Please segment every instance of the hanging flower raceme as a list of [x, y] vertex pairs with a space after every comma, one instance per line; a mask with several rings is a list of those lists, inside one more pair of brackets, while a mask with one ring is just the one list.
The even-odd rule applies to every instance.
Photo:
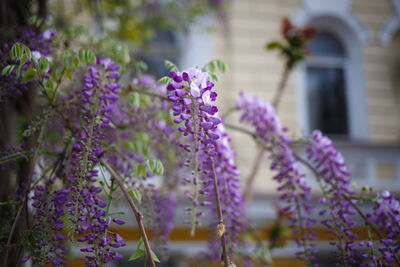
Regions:
[[237, 109], [242, 112], [240, 120], [245, 123], [251, 124], [255, 129], [257, 137], [261, 139], [263, 146], [271, 152], [271, 158], [272, 162], [270, 168], [278, 173], [273, 177], [280, 185], [278, 189], [281, 193], [280, 199], [288, 204], [284, 210], [292, 214], [291, 221], [291, 226], [299, 237], [295, 239], [299, 246], [303, 247], [303, 252], [296, 253], [298, 256], [303, 258], [309, 262], [313, 260], [315, 251], [313, 241], [316, 235], [308, 230], [314, 225], [315, 220], [310, 218], [313, 208], [310, 204], [311, 197], [310, 196], [311, 189], [306, 182], [304, 174], [300, 172], [297, 160], [291, 147], [291, 140], [286, 134], [286, 129], [281, 126], [281, 122], [272, 105], [253, 96], [241, 94], [237, 105]]
[[152, 206], [154, 215], [152, 229], [157, 243], [160, 247], [162, 257], [164, 258], [167, 252], [167, 247], [169, 239], [170, 234], [173, 228], [174, 221], [177, 202], [176, 194], [173, 192], [163, 192], [159, 189], [153, 189], [152, 202], [153, 200]]
[[108, 59], [104, 59], [98, 58], [96, 65], [88, 67], [88, 73], [84, 77], [84, 85], [82, 91], [77, 97], [77, 101], [82, 101], [81, 112], [82, 120], [77, 122], [75, 126], [75, 142], [72, 147], [71, 171], [67, 180], [71, 189], [71, 193], [70, 200], [67, 204], [69, 212], [72, 217], [71, 221], [74, 226], [74, 232], [82, 236], [77, 241], [86, 243], [90, 246], [81, 249], [82, 252], [90, 254], [86, 256], [86, 264], [89, 266], [97, 266], [115, 260], [119, 260], [123, 256], [110, 249], [125, 246], [125, 243], [119, 235], [109, 233], [111, 218], [105, 209], [107, 205], [98, 195], [103, 189], [96, 184], [98, 172], [95, 168], [103, 155], [104, 151], [103, 144], [107, 128], [109, 128], [111, 119], [120, 88], [120, 84], [116, 82], [119, 77], [117, 64]]
[[[51, 192], [48, 186], [37, 185], [34, 189], [33, 201], [32, 206], [35, 210], [33, 225], [33, 229], [37, 234], [32, 236], [33, 248], [30, 252], [30, 256], [24, 258], [23, 261], [27, 261], [30, 257], [34, 266], [42, 266], [46, 264], [51, 264], [55, 266], [62, 265], [65, 261], [65, 257], [67, 253], [67, 249], [64, 244], [66, 238], [62, 233], [64, 224], [62, 218], [65, 213], [65, 206], [70, 190], [68, 189], [62, 189]], [[47, 184], [53, 183], [55, 181], [48, 181]], [[46, 232], [42, 230], [46, 228]]]
[[[320, 202], [327, 203], [330, 209], [329, 217], [320, 222], [337, 235], [337, 241], [335, 244], [339, 250], [344, 261], [352, 263], [356, 263], [359, 253], [355, 245], [354, 240], [358, 237], [353, 233], [353, 229], [356, 225], [352, 217], [357, 213], [351, 206], [351, 202], [356, 205], [357, 200], [352, 200], [350, 196], [354, 195], [354, 191], [351, 187], [349, 175], [342, 154], [335, 149], [332, 141], [327, 137], [322, 135], [321, 131], [314, 130], [307, 149], [307, 157], [314, 165], [319, 177], [316, 179], [322, 179], [321, 189], [323, 190], [324, 196]], [[320, 211], [319, 215], [325, 215], [326, 209]]]
[[[234, 161], [234, 153], [229, 146], [229, 140], [221, 124], [221, 119], [216, 116], [218, 109], [212, 103], [216, 100], [217, 94], [213, 90], [214, 84], [210, 81], [207, 73], [195, 67], [181, 73], [175, 72], [170, 73], [173, 80], [167, 87], [169, 100], [173, 102], [172, 107], [175, 123], [179, 124], [178, 129], [184, 136], [188, 136], [188, 142], [181, 144], [182, 148], [193, 156], [193, 171], [192, 176], [184, 179], [188, 182], [193, 184], [194, 189], [191, 193], [187, 191], [185, 195], [193, 202], [193, 208], [188, 209], [192, 216], [192, 227], [199, 222], [196, 217], [204, 213], [198, 210], [198, 206], [209, 206], [213, 214], [217, 215], [217, 197], [214, 190], [214, 178], [217, 183], [220, 203], [225, 227], [225, 231], [218, 233], [218, 238], [225, 234], [228, 238], [229, 244], [232, 252], [235, 246], [239, 231], [242, 226], [241, 217], [244, 213], [244, 208], [238, 180], [238, 174]], [[216, 218], [213, 227], [213, 232], [216, 232], [217, 226], [221, 227], [221, 218]], [[214, 257], [219, 259], [218, 250], [213, 250]], [[205, 200], [199, 203], [199, 193]], [[199, 183], [201, 186], [200, 190], [196, 187]]]
[[[170, 73], [173, 80], [166, 88], [169, 92], [168, 99], [173, 102], [172, 106], [173, 114], [175, 117], [174, 122], [180, 125], [177, 130], [189, 137], [189, 143], [180, 145], [186, 150], [194, 155], [193, 166], [194, 171], [191, 178], [185, 179], [194, 184], [194, 189], [192, 193], [186, 192], [185, 194], [193, 203], [193, 210], [190, 211], [192, 215], [192, 230], [198, 222], [196, 217], [203, 214], [196, 211], [199, 205], [197, 184], [201, 182], [208, 183], [210, 180], [200, 181], [200, 175], [199, 171], [206, 173], [210, 172], [210, 158], [215, 152], [215, 141], [219, 139], [219, 135], [215, 133], [217, 126], [222, 121], [218, 118], [213, 116], [219, 110], [211, 103], [215, 101], [217, 94], [211, 90], [215, 86], [209, 79], [208, 74], [197, 68], [192, 68], [181, 73], [175, 72]], [[210, 204], [207, 200], [200, 204], [207, 207]], [[205, 195], [209, 194], [202, 189], [201, 193]]]

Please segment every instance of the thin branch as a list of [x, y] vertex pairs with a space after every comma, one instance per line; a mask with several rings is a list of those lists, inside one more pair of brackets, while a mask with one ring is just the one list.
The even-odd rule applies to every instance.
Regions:
[[[295, 197], [295, 201], [297, 212], [297, 218], [300, 231], [302, 236], [300, 237], [299, 241], [303, 247], [304, 255], [304, 257], [306, 261], [307, 267], [313, 266], [312, 265], [312, 261], [308, 252], [307, 247], [308, 247], [307, 244], [306, 232], [305, 228], [308, 227], [304, 224], [303, 219], [303, 217], [302, 212], [299, 201], [299, 197], [297, 194]], [[293, 185], [294, 190], [296, 190], [295, 185]]]
[[[40, 145], [43, 137], [45, 126], [46, 125], [42, 125], [37, 142], [33, 158], [31, 163], [31, 167], [28, 178], [27, 189], [25, 193], [24, 197], [22, 201], [23, 203], [19, 208], [15, 218], [14, 219], [10, 232], [7, 242], [7, 247], [9, 247], [18, 222], [23, 210], [24, 210], [25, 208], [27, 228], [29, 226], [28, 205], [28, 195], [30, 191], [31, 187], [32, 179], [36, 162], [38, 157]], [[7, 265], [9, 249], [6, 249], [4, 260], [4, 266], [6, 266]]]
[[292, 69], [291, 67], [286, 64], [284, 68], [282, 76], [278, 86], [274, 97], [272, 102], [271, 103], [273, 107], [277, 110], [279, 105], [286, 86], [289, 75]]
[[[255, 161], [255, 162], [247, 180], [246, 181], [246, 186], [243, 191], [243, 194], [245, 202], [248, 205], [251, 200], [253, 192], [255, 178], [263, 159], [263, 156], [265, 152], [265, 147], [261, 146], [258, 151]], [[257, 134], [253, 132], [239, 126], [233, 125], [228, 123], [224, 123], [224, 126], [229, 129], [230, 129], [246, 134], [250, 136], [255, 140], [257, 140], [258, 136]]]
[[238, 131], [251, 136], [251, 137], [256, 138], [257, 136], [257, 134], [253, 132], [239, 126], [233, 125], [234, 124], [224, 123], [224, 126], [227, 128], [232, 129], [236, 131]]
[[[265, 152], [264, 148], [260, 148], [257, 154], [252, 168], [249, 175], [246, 180], [246, 186], [244, 190], [244, 198], [248, 206], [251, 202], [253, 190], [256, 178], [263, 161]], [[272, 105], [275, 109], [277, 111], [279, 105], [286, 86], [289, 75], [292, 69], [289, 64], [285, 64], [284, 70], [279, 83], [274, 97], [272, 103]]]
[[222, 256], [224, 263], [224, 267], [228, 267], [228, 260], [226, 244], [225, 235], [225, 223], [224, 223], [222, 211], [220, 199], [218, 185], [216, 176], [214, 162], [213, 160], [210, 156], [209, 158], [211, 161], [211, 167], [213, 182], [215, 197], [219, 222], [218, 227], [222, 227], [221, 232], [221, 237], [220, 235], [222, 247]]
[[7, 266], [8, 258], [9, 248], [11, 248], [11, 246], [10, 246], [13, 234], [16, 228], [17, 223], [22, 212], [24, 205], [23, 203], [19, 208], [13, 223], [11, 228], [7, 243], [6, 248], [5, 255], [3, 263], [3, 266]]
[[0, 165], [4, 164], [10, 161], [15, 160], [22, 157], [23, 156], [30, 156], [34, 153], [33, 151], [25, 150], [26, 151], [22, 151], [11, 154], [9, 154], [0, 158]]
[[334, 211], [334, 207], [333, 207], [325, 187], [326, 187], [322, 182], [322, 180], [320, 176], [315, 174], [315, 177], [323, 195], [327, 200], [328, 208], [329, 206], [329, 211], [332, 217], [335, 229], [339, 232], [336, 234], [340, 248], [342, 254], [343, 260], [343, 262], [346, 267], [349, 266], [347, 261], [348, 255], [346, 254], [346, 250], [344, 245], [343, 243], [342, 236], [344, 236], [344, 234], [342, 230], [338, 227], [338, 224], [336, 216], [333, 211]]
[[378, 266], [377, 259], [375, 255], [375, 251], [374, 250], [372, 234], [370, 228], [371, 227], [367, 224], [366, 223], [366, 227], [368, 238], [368, 242], [369, 240], [372, 244], [372, 246], [370, 248], [370, 253], [373, 259], [374, 265], [374, 267], [377, 267]]
[[254, 163], [253, 167], [246, 181], [246, 185], [243, 191], [243, 194], [245, 202], [248, 206], [251, 201], [253, 194], [255, 179], [259, 170], [264, 159], [264, 155], [265, 151], [264, 148], [258, 148], [258, 150]]
[[147, 91], [133, 87], [134, 86], [129, 85], [128, 87], [130, 91], [132, 91], [137, 92], [137, 93], [146, 95], [159, 98], [163, 100], [169, 101], [169, 99], [167, 97], [160, 94], [155, 93], [148, 91]]
[[122, 179], [112, 167], [105, 162], [103, 160], [101, 163], [108, 171], [111, 175], [113, 180], [117, 183], [128, 202], [136, 218], [137, 223], [140, 230], [141, 234], [145, 247], [148, 258], [152, 267], [156, 267], [152, 254], [152, 250], [151, 250], [149, 242], [144, 226], [142, 222], [143, 216], [137, 208], [134, 202], [131, 198], [127, 189], [122, 181]]

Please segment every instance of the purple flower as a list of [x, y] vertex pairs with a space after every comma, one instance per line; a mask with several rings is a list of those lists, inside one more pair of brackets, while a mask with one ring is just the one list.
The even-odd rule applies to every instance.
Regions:
[[308, 231], [314, 224], [316, 220], [309, 218], [314, 208], [310, 205], [311, 197], [310, 195], [311, 189], [306, 182], [305, 175], [300, 172], [297, 160], [291, 147], [291, 139], [285, 134], [286, 129], [281, 126], [280, 120], [274, 108], [268, 103], [253, 96], [248, 96], [241, 93], [239, 101], [237, 103], [237, 109], [242, 112], [240, 121], [251, 124], [254, 127], [258, 137], [263, 141], [263, 145], [271, 152], [271, 170], [278, 172], [273, 178], [281, 185], [277, 188], [281, 193], [280, 200], [286, 202], [285, 211], [292, 214], [291, 221], [291, 225], [295, 233], [300, 233], [300, 238], [295, 238], [296, 243], [303, 248], [302, 252], [297, 253], [298, 256], [303, 258], [310, 263], [314, 258], [315, 250], [311, 241], [315, 240], [315, 234]]
[[[229, 143], [230, 139], [226, 134], [220, 119], [216, 114], [218, 110], [213, 104], [218, 94], [213, 91], [214, 84], [209, 79], [208, 74], [197, 68], [191, 68], [181, 73], [177, 72], [169, 73], [173, 80], [167, 87], [169, 92], [168, 99], [173, 103], [171, 108], [175, 117], [174, 122], [179, 124], [178, 129], [188, 140], [180, 146], [191, 155], [194, 171], [191, 177], [185, 180], [193, 184], [193, 192], [185, 191], [187, 198], [192, 201], [193, 205], [187, 212], [192, 215], [192, 231], [198, 222], [197, 217], [203, 215], [199, 205], [209, 207], [214, 217], [211, 225], [212, 231], [216, 233], [216, 227], [219, 222], [217, 215], [216, 198], [213, 180], [217, 180], [223, 218], [227, 230], [223, 238], [227, 238], [230, 253], [233, 253], [237, 245], [239, 232], [243, 229], [244, 204], [240, 190], [238, 173], [234, 160], [235, 153], [231, 150]], [[209, 250], [215, 259], [221, 258], [218, 250]], [[221, 241], [217, 238], [211, 240], [210, 248]], [[200, 202], [199, 197], [205, 199]]]

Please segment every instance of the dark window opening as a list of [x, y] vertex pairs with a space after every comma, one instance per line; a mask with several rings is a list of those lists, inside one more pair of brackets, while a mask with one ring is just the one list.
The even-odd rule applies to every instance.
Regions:
[[307, 70], [308, 87], [309, 119], [311, 129], [320, 129], [324, 134], [339, 135], [348, 135], [347, 107], [345, 91], [343, 68], [319, 68], [309, 67]]
[[345, 64], [345, 50], [341, 42], [333, 35], [327, 32], [322, 31], [316, 37], [308, 46], [312, 54], [307, 63], [307, 93], [309, 130], [319, 129], [325, 134], [333, 136], [348, 136], [349, 132], [348, 119], [348, 111], [346, 95]]

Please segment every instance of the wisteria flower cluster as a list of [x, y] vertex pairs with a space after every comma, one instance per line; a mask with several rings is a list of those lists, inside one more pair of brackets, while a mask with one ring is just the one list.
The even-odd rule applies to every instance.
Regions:
[[[36, 250], [31, 251], [32, 261], [34, 265], [41, 266], [47, 263], [50, 263], [55, 266], [61, 265], [64, 261], [67, 250], [64, 244], [66, 240], [66, 236], [62, 234], [64, 223], [62, 219], [65, 213], [65, 205], [68, 200], [70, 189], [62, 189], [51, 192], [48, 186], [43, 186], [39, 185], [35, 187], [32, 206], [35, 208], [34, 221], [33, 229], [37, 232], [34, 242], [37, 242]], [[30, 257], [26, 257], [22, 260], [25, 261]], [[46, 229], [46, 231], [41, 231], [42, 227]], [[48, 181], [50, 185], [54, 181]]]
[[[152, 76], [145, 74], [140, 77], [133, 79], [129, 84], [126, 93], [130, 93], [130, 101], [123, 100], [118, 102], [114, 111], [112, 121], [115, 126], [107, 129], [107, 136], [108, 142], [112, 143], [118, 147], [118, 153], [110, 153], [106, 155], [107, 160], [124, 179], [130, 187], [141, 195], [141, 208], [150, 229], [155, 234], [152, 242], [159, 253], [159, 257], [163, 259], [167, 258], [169, 236], [173, 227], [177, 205], [176, 191], [180, 183], [180, 178], [184, 172], [183, 170], [185, 158], [179, 148], [180, 134], [167, 115], [170, 108], [170, 103], [166, 97], [166, 84], [159, 84]], [[163, 162], [163, 178], [161, 182], [157, 179], [160, 173], [154, 173], [148, 165], [148, 158], [151, 154]], [[137, 90], [165, 97], [165, 99], [140, 94], [133, 90]]]
[[[203, 213], [197, 213], [196, 207], [199, 205], [197, 184], [201, 182], [200, 179], [199, 170], [205, 171], [210, 169], [210, 162], [212, 155], [212, 148], [215, 148], [215, 141], [219, 139], [219, 135], [215, 133], [217, 125], [221, 123], [220, 119], [214, 116], [218, 110], [212, 103], [216, 98], [217, 94], [211, 90], [215, 85], [208, 79], [208, 75], [197, 68], [193, 68], [181, 73], [175, 72], [171, 72], [172, 82], [168, 84], [167, 89], [169, 91], [168, 98], [173, 103], [171, 108], [175, 117], [174, 122], [181, 125], [177, 128], [185, 136], [189, 136], [191, 143], [180, 145], [187, 151], [193, 153], [194, 157], [193, 167], [194, 171], [193, 176], [187, 180], [193, 184], [195, 189], [193, 193], [186, 192], [186, 196], [193, 202], [192, 221], [192, 227], [197, 223], [196, 216]], [[202, 205], [209, 205], [209, 202], [205, 201]], [[200, 192], [205, 195], [210, 192]]]
[[[331, 244], [336, 246], [338, 259], [346, 266], [352, 266], [356, 264], [363, 266], [394, 266], [393, 263], [398, 263], [398, 243], [394, 241], [399, 237], [398, 226], [399, 203], [387, 190], [374, 199], [358, 197], [354, 188], [351, 183], [344, 159], [341, 153], [337, 151], [331, 140], [317, 130], [313, 132], [306, 148], [307, 161], [305, 165], [315, 172], [317, 182], [322, 192], [322, 197], [318, 201], [322, 208], [317, 215], [323, 218], [318, 222], [327, 227], [328, 231], [336, 236], [336, 240], [332, 240]], [[299, 159], [303, 164], [305, 160], [300, 158], [292, 148], [293, 141], [285, 135], [286, 129], [282, 127], [279, 118], [270, 104], [252, 96], [246, 96], [242, 94], [237, 105], [238, 110], [242, 111], [241, 121], [252, 124], [255, 129], [256, 137], [261, 140], [261, 145], [271, 152], [271, 169], [279, 173], [273, 178], [280, 183], [278, 190], [282, 192], [280, 199], [287, 202], [288, 206], [284, 210], [291, 213], [291, 227], [300, 229], [294, 231], [295, 235], [300, 233], [300, 237], [295, 239], [305, 250], [297, 254], [303, 257], [310, 265], [315, 259], [316, 250], [312, 241], [316, 239], [316, 234], [308, 231], [316, 223], [313, 212], [313, 207], [309, 204], [311, 200], [311, 188], [306, 184], [305, 175], [299, 171]], [[368, 232], [368, 239], [357, 242], [358, 236], [353, 232], [360, 218], [364, 223]], [[363, 200], [372, 203], [372, 210], [366, 213], [357, 207]], [[372, 236], [377, 236], [381, 244], [377, 245]]]
[[75, 232], [83, 236], [78, 239], [79, 242], [86, 242], [89, 246], [81, 249], [82, 252], [90, 253], [90, 256], [86, 256], [88, 266], [95, 266], [115, 260], [121, 259], [122, 255], [112, 250], [111, 247], [118, 248], [126, 244], [118, 234], [108, 234], [111, 218], [105, 209], [107, 204], [97, 195], [103, 190], [95, 184], [98, 176], [98, 170], [94, 168], [100, 161], [104, 152], [104, 148], [102, 144], [105, 137], [105, 131], [110, 125], [113, 110], [118, 97], [119, 90], [121, 86], [116, 81], [119, 77], [118, 71], [119, 67], [109, 59], [97, 58], [96, 65], [87, 67], [89, 73], [84, 76], [84, 85], [78, 99], [82, 99], [83, 103], [81, 113], [83, 117], [79, 124], [75, 126], [76, 132], [75, 141], [72, 147], [71, 173], [67, 180], [68, 184], [71, 189], [71, 198], [67, 205], [69, 211], [73, 217], [72, 222]]
[[[321, 185], [325, 197], [320, 200], [323, 203], [328, 202], [330, 216], [320, 222], [337, 235], [337, 246], [342, 255], [343, 260], [355, 264], [358, 254], [354, 240], [358, 237], [352, 232], [356, 224], [352, 217], [356, 212], [351, 206], [350, 200], [356, 205], [356, 200], [351, 200], [350, 197], [354, 194], [349, 177], [350, 173], [347, 171], [343, 156], [335, 148], [331, 140], [327, 137], [323, 136], [321, 132], [317, 130], [313, 131], [309, 146], [307, 148], [307, 157], [313, 163], [318, 174], [323, 179], [324, 185]], [[326, 209], [319, 211], [319, 215], [324, 215], [327, 210]], [[343, 196], [349, 197], [344, 200]]]
[[[214, 85], [209, 79], [208, 74], [195, 67], [181, 73], [175, 72], [169, 73], [173, 80], [167, 86], [169, 100], [173, 102], [172, 107], [175, 123], [180, 124], [177, 129], [188, 137], [188, 141], [180, 146], [194, 156], [193, 166], [194, 170], [192, 177], [186, 180], [194, 185], [193, 193], [186, 192], [186, 196], [193, 202], [192, 215], [192, 228], [197, 222], [196, 216], [203, 214], [197, 211], [198, 205], [209, 206], [213, 214], [218, 215], [215, 223], [224, 230], [214, 226], [217, 236], [223, 238], [228, 237], [232, 253], [238, 238], [238, 233], [242, 228], [243, 222], [240, 217], [244, 214], [244, 205], [240, 190], [237, 167], [234, 162], [234, 153], [229, 144], [230, 140], [225, 131], [221, 119], [217, 115], [218, 108], [211, 103], [216, 100], [217, 94], [212, 90]], [[199, 204], [198, 192], [206, 197], [203, 202]], [[221, 258], [217, 251], [213, 250], [214, 258]], [[197, 184], [202, 184], [201, 189], [197, 191]]]
[[[118, 71], [119, 67], [109, 59], [97, 58], [96, 65], [88, 66], [88, 73], [83, 76], [84, 84], [82, 89], [76, 91], [71, 100], [81, 102], [77, 117], [71, 118], [65, 117], [74, 113], [65, 112], [61, 119], [68, 120], [75, 120], [75, 124], [68, 130], [72, 131], [70, 165], [57, 171], [54, 176], [47, 180], [44, 186], [39, 185], [34, 188], [33, 202], [35, 223], [34, 227], [38, 232], [42, 227], [49, 230], [34, 237], [36, 246], [41, 249], [46, 257], [44, 261], [41, 255], [37, 256], [35, 252], [31, 253], [32, 261], [38, 263], [40, 259], [45, 263], [50, 263], [56, 266], [64, 264], [67, 250], [63, 244], [66, 240], [65, 231], [70, 228], [70, 234], [77, 234], [82, 236], [77, 239], [78, 242], [87, 243], [87, 247], [81, 248], [82, 252], [90, 254], [86, 257], [88, 266], [97, 266], [115, 260], [121, 259], [122, 255], [110, 249], [125, 246], [123, 239], [117, 233], [111, 233], [109, 229], [112, 218], [106, 209], [107, 205], [99, 195], [104, 190], [96, 183], [98, 179], [98, 170], [95, 168], [104, 154], [104, 141], [106, 134], [106, 129], [109, 128], [115, 104], [118, 99], [120, 84], [116, 81], [119, 77]], [[57, 178], [65, 177], [66, 189], [50, 191], [51, 187], [57, 187]], [[67, 212], [70, 219], [69, 226], [62, 218]], [[120, 220], [112, 220], [118, 224], [124, 223]]]
[[242, 112], [240, 120], [245, 123], [251, 124], [255, 129], [257, 135], [262, 141], [262, 145], [271, 152], [271, 158], [272, 162], [270, 168], [278, 173], [273, 178], [279, 183], [278, 191], [281, 192], [280, 200], [286, 202], [285, 212], [291, 212], [291, 226], [299, 237], [295, 239], [299, 246], [303, 247], [303, 251], [296, 254], [308, 261], [314, 260], [315, 251], [313, 242], [316, 235], [308, 230], [316, 223], [314, 219], [310, 218], [314, 207], [310, 205], [311, 195], [310, 197], [311, 189], [307, 183], [304, 174], [300, 172], [298, 161], [294, 155], [294, 152], [291, 146], [291, 140], [286, 134], [286, 129], [282, 126], [279, 118], [272, 105], [256, 97], [247, 95], [241, 94], [237, 104], [237, 109]]
[[[183, 212], [191, 217], [184, 222], [191, 225], [190, 231], [193, 236], [198, 225], [207, 221], [211, 234], [203, 264], [223, 263], [225, 267], [231, 267], [239, 263], [258, 266], [247, 252], [251, 246], [247, 246], [251, 222], [246, 217], [245, 201], [241, 191], [240, 174], [235, 162], [235, 153], [226, 130], [229, 126], [217, 112], [214, 68], [226, 69], [221, 61], [215, 60], [201, 69], [196, 67], [181, 71], [169, 61], [165, 65], [172, 71], [158, 82], [150, 75], [137, 72], [133, 77], [130, 71], [123, 71], [128, 65], [117, 64], [102, 51], [97, 57], [90, 49], [92, 42], [77, 51], [66, 41], [58, 45], [69, 51], [58, 54], [51, 45], [57, 41], [54, 30], [37, 33], [28, 31], [21, 39], [5, 44], [0, 51], [0, 65], [3, 69], [0, 79], [0, 108], [6, 108], [30, 89], [39, 89], [37, 114], [44, 114], [39, 122], [29, 121], [28, 131], [18, 124], [18, 140], [0, 153], [0, 169], [9, 171], [18, 183], [25, 172], [20, 170], [18, 165], [28, 165], [28, 184], [19, 184], [10, 201], [2, 202], [0, 208], [10, 207], [8, 213], [15, 215], [12, 224], [3, 228], [11, 233], [1, 233], [2, 241], [0, 253], [5, 253], [5, 264], [16, 261], [7, 259], [12, 249], [18, 250], [23, 262], [29, 261], [34, 266], [67, 266], [70, 254], [84, 258], [86, 266], [107, 266], [123, 258], [120, 248], [128, 246], [116, 227], [124, 224], [129, 217], [115, 208], [114, 203], [120, 200], [121, 193], [132, 211], [141, 235], [138, 247], [129, 260], [135, 260], [146, 255], [153, 267], [160, 256], [161, 262], [168, 258], [167, 249], [181, 197], [186, 197], [191, 203]], [[240, 121], [254, 129], [250, 134], [262, 148], [270, 153], [270, 168], [273, 172], [284, 207], [280, 212], [286, 217], [279, 224], [286, 224], [288, 219], [295, 241], [301, 250], [296, 254], [310, 266], [317, 265], [315, 242], [317, 236], [311, 229], [318, 223], [326, 227], [333, 237], [331, 242], [343, 266], [393, 266], [400, 264], [400, 205], [392, 193], [385, 191], [376, 196], [362, 195], [352, 186], [343, 155], [334, 147], [332, 141], [316, 129], [307, 141], [305, 157], [294, 147], [300, 145], [288, 135], [287, 129], [283, 127], [274, 106], [256, 97], [241, 94], [235, 108], [241, 113]], [[289, 58], [289, 70], [303, 58], [305, 44], [314, 34], [314, 29], [298, 29], [285, 20], [282, 31], [286, 41], [299, 37], [302, 44], [292, 49], [300, 49], [301, 57]], [[322, 192], [321, 196], [311, 198], [311, 178], [317, 182]], [[362, 239], [355, 234], [360, 222], [364, 225], [369, 237]], [[300, 164], [310, 169], [315, 175], [307, 178]], [[21, 42], [23, 49], [14, 58], [10, 55]], [[151, 230], [153, 238], [149, 241], [145, 230]], [[28, 137], [36, 142], [27, 146]], [[367, 213], [359, 204], [367, 204]], [[28, 83], [20, 80], [29, 75]], [[315, 205], [322, 208], [314, 213]], [[71, 250], [71, 245], [79, 248]]]

